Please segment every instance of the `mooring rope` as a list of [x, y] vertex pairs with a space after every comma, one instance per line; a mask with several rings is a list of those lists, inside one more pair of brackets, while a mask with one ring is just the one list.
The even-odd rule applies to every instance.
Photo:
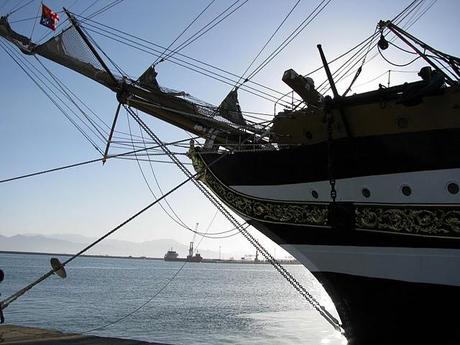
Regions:
[[[137, 307], [131, 311], [122, 316], [115, 320], [106, 323], [100, 326], [95, 327], [82, 332], [80, 334], [86, 334], [112, 326], [126, 319], [145, 307], [147, 305], [154, 299], [164, 291], [174, 280], [185, 267], [188, 262], [189, 261], [185, 261], [174, 274], [151, 296], [147, 300]], [[207, 234], [215, 219], [218, 211], [217, 210], [206, 230], [203, 234]], [[195, 248], [195, 252], [197, 252], [198, 248], [205, 237], [206, 236], [201, 236], [200, 240]], [[194, 239], [198, 232], [195, 232], [193, 238]]]
[[[343, 334], [344, 332], [339, 321], [312, 295], [270, 254], [244, 227], [223, 205], [223, 204], [196, 179], [191, 179], [195, 185], [204, 195], [240, 232], [269, 262], [307, 301], [322, 317], [338, 331]], [[161, 140], [156, 135], [131, 108], [124, 106], [129, 113], [153, 140], [156, 144], [160, 146], [164, 151], [183, 173], [190, 178], [192, 176], [197, 176], [197, 173], [192, 174], [178, 158], [170, 152], [169, 148], [161, 144]], [[223, 153], [220, 157], [208, 164], [207, 168], [216, 163], [221, 159], [225, 157], [228, 153]]]
[[124, 221], [101, 237], [77, 253], [72, 256], [58, 267], [52, 269], [36, 280], [30, 284], [0, 302], [0, 310], [2, 311], [5, 309], [13, 302], [30, 290], [35, 286], [49, 277], [55, 272], [64, 267], [72, 261], [118, 230], [142, 214], [160, 201], [168, 196], [191, 180], [192, 180], [199, 174], [196, 173], [190, 176], [170, 190]]
[[[130, 107], [124, 107], [146, 132], [156, 143], [162, 149], [187, 177], [186, 179], [139, 211], [95, 241], [72, 256], [57, 267], [55, 267], [33, 282], [0, 302], [0, 313], [8, 307], [13, 302], [37, 285], [48, 278], [56, 272], [109, 236], [142, 214], [156, 204], [190, 181], [192, 181], [205, 196], [241, 233], [272, 265], [320, 314], [329, 323], [338, 331], [344, 333], [339, 321], [326, 310], [294, 277], [265, 249], [229, 211], [223, 206], [221, 202], [204, 187], [199, 181], [195, 179], [201, 172], [191, 173], [185, 166], [140, 118]], [[207, 168], [224, 158], [229, 153], [223, 153], [222, 155], [207, 165]]]

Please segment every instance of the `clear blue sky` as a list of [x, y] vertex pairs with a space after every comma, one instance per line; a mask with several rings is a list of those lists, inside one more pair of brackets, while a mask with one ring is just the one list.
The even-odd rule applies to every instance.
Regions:
[[[41, 234], [74, 233], [90, 236], [101, 235], [153, 200], [134, 161], [111, 160], [104, 166], [97, 164], [0, 185], [0, 234], [37, 233]], [[0, 179], [99, 157], [97, 153], [8, 56], [0, 49], [0, 62], [2, 78], [0, 98], [2, 106], [0, 114]], [[409, 1], [353, 0], [333, 0], [310, 26], [292, 42], [289, 46], [253, 80], [278, 90], [288, 91], [281, 81], [282, 73], [289, 68], [306, 73], [321, 65], [316, 46], [320, 42], [329, 60], [340, 54], [371, 34], [380, 19], [390, 19], [408, 5]], [[292, 0], [250, 0], [244, 6], [200, 39], [181, 52], [236, 74], [241, 74], [296, 1]], [[206, 0], [182, 1], [175, 0], [141, 1], [126, 0], [94, 19], [166, 47], [210, 1]], [[409, 31], [435, 47], [454, 55], [460, 55], [460, 43], [458, 39], [458, 19], [460, 0], [439, 0]], [[161, 85], [188, 92], [213, 104], [219, 104], [229, 90], [229, 86], [168, 62], [158, 65], [158, 79]], [[167, 217], [159, 207], [155, 207], [112, 237], [140, 241], [161, 238], [172, 238], [184, 243], [192, 240], [192, 234], [180, 228]], [[114, 95], [97, 84], [50, 62], [49, 67], [107, 122], [111, 122], [117, 103]], [[190, 183], [168, 199], [186, 223], [193, 227], [198, 222], [203, 232], [216, 212]], [[137, 77], [153, 62], [153, 58], [94, 35], [103, 48], [129, 75]], [[319, 2], [303, 0], [261, 57], [266, 56]], [[228, 240], [204, 240], [200, 247], [227, 252], [242, 250], [252, 254], [253, 250], [240, 235]], [[185, 178], [173, 165], [156, 164], [154, 168], [165, 191]], [[245, 111], [273, 112], [273, 104], [249, 94], [240, 93], [240, 103]], [[149, 117], [148, 124], [165, 141], [186, 138], [186, 133]], [[356, 85], [360, 85], [393, 67], [376, 58], [368, 64]], [[50, 0], [44, 3], [58, 12], [65, 6], [79, 14], [94, 1]], [[230, 4], [230, 1], [217, 0], [189, 32], [194, 32]], [[37, 0], [10, 16], [12, 22], [38, 15], [39, 4]], [[27, 1], [3, 0], [0, 4], [0, 15], [4, 13]], [[32, 33], [33, 20], [12, 24], [20, 32], [28, 36]], [[232, 227], [219, 215], [209, 232], [221, 231]], [[48, 29], [37, 24], [32, 34], [35, 40], [48, 33]], [[392, 83], [416, 78], [416, 74], [394, 74]], [[90, 14], [111, 1], [101, 0], [84, 14]], [[379, 82], [386, 83], [386, 76], [374, 82], [354, 91], [376, 87]], [[127, 131], [125, 117], [123, 113], [120, 126]], [[413, 71], [420, 69], [419, 63], [407, 68]], [[264, 241], [272, 253], [274, 244]], [[407, 56], [402, 56], [402, 63], [409, 60]], [[347, 85], [338, 85], [343, 91]]]

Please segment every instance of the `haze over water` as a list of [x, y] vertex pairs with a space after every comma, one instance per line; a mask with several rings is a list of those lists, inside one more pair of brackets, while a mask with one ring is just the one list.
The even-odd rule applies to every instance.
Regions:
[[[120, 319], [152, 298], [151, 302], [129, 317], [104, 329], [97, 330], [90, 334], [136, 339], [174, 344], [325, 344], [337, 345], [346, 343], [269, 264], [252, 265], [187, 263], [166, 288], [167, 283], [180, 269], [183, 263], [146, 260], [103, 258], [78, 258], [67, 267], [68, 278], [62, 279], [54, 276], [38, 285], [6, 309], [5, 317], [8, 324], [57, 329], [68, 332], [84, 332]], [[5, 280], [0, 286], [0, 291], [3, 299], [31, 282], [49, 270], [49, 257], [44, 255], [30, 255], [0, 254], [0, 267], [5, 273]], [[331, 310], [331, 304], [327, 296], [322, 293], [307, 271], [301, 265], [289, 265], [287, 269]]]

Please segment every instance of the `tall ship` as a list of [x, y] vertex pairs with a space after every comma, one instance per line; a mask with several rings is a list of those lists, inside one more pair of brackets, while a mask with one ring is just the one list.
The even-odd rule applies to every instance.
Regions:
[[[67, 11], [70, 25], [45, 43], [36, 44], [27, 37], [14, 31], [6, 17], [0, 18], [0, 36], [17, 46], [23, 54], [41, 56], [96, 81], [115, 93], [120, 106], [141, 111], [203, 138], [202, 144], [191, 143], [188, 154], [196, 172], [192, 177], [249, 224], [281, 246], [313, 273], [331, 297], [338, 312], [349, 345], [408, 344], [460, 344], [460, 332], [455, 315], [460, 308], [460, 154], [460, 59], [435, 49], [401, 28], [395, 20], [381, 21], [371, 40], [360, 46], [381, 52], [393, 47], [387, 38], [390, 34], [408, 49], [425, 61], [427, 65], [419, 71], [420, 80], [357, 94], [339, 93], [335, 84], [335, 79], [320, 45], [318, 49], [331, 91], [330, 95], [319, 92], [313, 80], [288, 68], [281, 79], [295, 92], [296, 101], [276, 114], [269, 123], [255, 123], [245, 118], [238, 101], [238, 88], [233, 89], [218, 107], [197, 100], [186, 93], [160, 87], [155, 66], [151, 66], [137, 79], [115, 74], [107, 67], [105, 59], [84, 29], [86, 24]], [[132, 115], [142, 125], [142, 119], [133, 111]]]

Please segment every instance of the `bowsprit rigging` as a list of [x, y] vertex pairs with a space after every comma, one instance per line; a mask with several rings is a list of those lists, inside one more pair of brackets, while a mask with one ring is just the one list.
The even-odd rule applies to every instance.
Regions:
[[118, 76], [113, 74], [90, 41], [75, 17], [66, 11], [72, 25], [61, 33], [43, 44], [37, 46], [26, 37], [16, 33], [12, 30], [5, 17], [0, 18], [0, 34], [18, 47], [26, 54], [39, 55], [76, 71], [116, 92], [118, 101], [164, 120], [190, 132], [212, 140], [219, 144], [237, 144], [243, 141], [250, 143], [254, 140], [261, 142], [266, 142], [266, 138], [259, 137], [264, 133], [256, 124], [248, 124], [243, 117], [238, 103], [236, 90], [232, 90], [219, 106], [213, 106], [192, 97], [186, 93], [160, 87], [156, 79], [157, 74], [153, 66], [149, 67], [136, 81], [123, 76]]

